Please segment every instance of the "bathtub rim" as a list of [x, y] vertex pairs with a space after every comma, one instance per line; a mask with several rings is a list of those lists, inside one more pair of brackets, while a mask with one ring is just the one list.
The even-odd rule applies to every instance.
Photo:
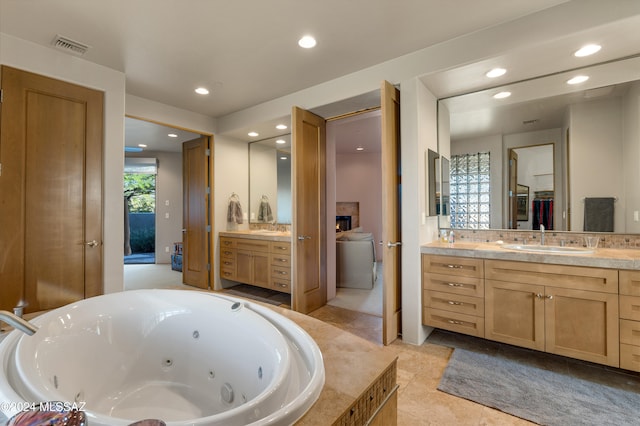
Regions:
[[[323, 357], [318, 345], [308, 332], [295, 322], [278, 312], [249, 299], [204, 291], [169, 289], [146, 289], [142, 290], [132, 290], [137, 292], [160, 291], [196, 292], [202, 295], [242, 303], [243, 307], [251, 310], [267, 321], [283, 334], [289, 346], [297, 350], [309, 373], [308, 380], [295, 398], [287, 402], [278, 409], [257, 420], [249, 425], [265, 425], [283, 422], [292, 423], [301, 418], [317, 401], [322, 391], [325, 381], [325, 371]], [[14, 329], [0, 343], [0, 352], [3, 356], [0, 374], [6, 379], [7, 366], [11, 357], [15, 355], [16, 348], [21, 338], [29, 337]], [[269, 391], [267, 389], [246, 403], [215, 415], [187, 420], [190, 425], [204, 425], [211, 421], [224, 421], [246, 408], [249, 404], [255, 405], [259, 402], [258, 397]], [[23, 397], [17, 394], [7, 381], [0, 381], [0, 397], [7, 401], [24, 401]], [[101, 420], [107, 419], [128, 422], [128, 420], [101, 415], [97, 417], [91, 411], [87, 411], [88, 419], [93, 418]], [[184, 425], [186, 421], [167, 421], [168, 426]], [[9, 419], [18, 412], [4, 412]], [[35, 318], [38, 319], [61, 308], [57, 308]], [[2, 351], [3, 347], [10, 347], [9, 351]]]

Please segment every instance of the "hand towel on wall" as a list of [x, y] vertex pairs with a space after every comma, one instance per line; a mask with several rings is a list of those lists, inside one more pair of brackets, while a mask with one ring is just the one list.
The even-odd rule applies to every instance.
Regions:
[[230, 197], [229, 201], [227, 217], [227, 221], [231, 223], [242, 224], [243, 222], [243, 214], [241, 205], [238, 197], [235, 193]]
[[269, 222], [273, 221], [273, 216], [268, 197], [263, 195], [261, 199], [258, 216], [258, 221]]
[[600, 198], [584, 198], [584, 231], [593, 232], [614, 232], [614, 207], [615, 197], [602, 197]]

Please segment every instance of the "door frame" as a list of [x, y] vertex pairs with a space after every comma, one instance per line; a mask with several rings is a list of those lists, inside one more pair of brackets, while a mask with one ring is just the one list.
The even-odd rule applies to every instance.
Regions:
[[209, 146], [210, 154], [208, 158], [209, 163], [209, 174], [208, 178], [211, 191], [209, 195], [209, 207], [208, 218], [211, 229], [209, 233], [209, 263], [211, 266], [209, 270], [209, 287], [212, 291], [214, 287], [216, 269], [214, 264], [216, 252], [215, 223], [214, 205], [215, 201], [214, 166], [214, 136], [212, 133], [204, 132], [181, 126], [132, 114], [125, 114], [125, 117], [155, 124], [162, 126], [193, 133], [209, 139]]

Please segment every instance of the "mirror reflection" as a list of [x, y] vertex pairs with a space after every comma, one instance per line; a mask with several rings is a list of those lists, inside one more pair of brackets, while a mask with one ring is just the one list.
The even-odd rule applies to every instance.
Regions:
[[[640, 106], [640, 58], [635, 56], [624, 59], [440, 100], [439, 108], [449, 112], [448, 120], [441, 120], [439, 126], [447, 127], [440, 134], [450, 134], [450, 139], [440, 141], [440, 145], [449, 143], [451, 155], [451, 226], [472, 229], [490, 228], [539, 229], [540, 224], [555, 230], [588, 231], [591, 215], [601, 216], [600, 210], [589, 212], [591, 200], [605, 199], [615, 203], [613, 209], [606, 209], [611, 218], [596, 217], [596, 222], [609, 222], [614, 225], [597, 230], [639, 234], [640, 189], [637, 184], [640, 179], [640, 126], [638, 118]], [[585, 83], [569, 86], [566, 81], [578, 74], [590, 77]], [[512, 96], [502, 99], [494, 99], [493, 94], [509, 91]], [[525, 210], [525, 198], [518, 190], [519, 186], [529, 188]], [[465, 214], [464, 220], [455, 219], [457, 214]], [[481, 156], [487, 164], [478, 162]]]
[[250, 223], [268, 223], [291, 224], [292, 217], [291, 194], [291, 134], [249, 143], [249, 213]]

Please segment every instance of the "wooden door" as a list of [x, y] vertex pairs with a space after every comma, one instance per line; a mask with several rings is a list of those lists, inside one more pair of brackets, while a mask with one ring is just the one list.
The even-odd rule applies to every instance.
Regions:
[[210, 202], [210, 156], [209, 137], [205, 136], [183, 143], [183, 283], [203, 289], [209, 289], [210, 265], [210, 224], [209, 220]]
[[383, 253], [382, 257], [383, 269], [383, 342], [386, 346], [396, 339], [401, 330], [401, 250], [400, 197], [401, 179], [400, 156], [400, 93], [390, 82], [382, 82], [381, 95], [382, 129], [382, 150], [381, 154], [382, 170], [382, 229]]
[[553, 287], [545, 287], [545, 327], [546, 351], [556, 354], [617, 367], [619, 366], [619, 316], [618, 295], [614, 293], [608, 293]]
[[509, 344], [544, 351], [545, 347], [545, 339], [544, 320], [545, 308], [543, 295], [545, 287], [540, 285], [489, 280], [485, 280], [485, 338]]
[[509, 158], [508, 175], [509, 179], [508, 186], [508, 229], [517, 229], [517, 169], [518, 155], [514, 149], [509, 149]]
[[3, 99], [0, 121], [0, 262], [0, 309], [11, 309], [22, 300], [28, 304], [26, 311], [31, 312], [54, 308], [102, 293], [102, 187], [103, 93], [98, 91], [4, 66], [1, 68]]
[[325, 178], [326, 124], [323, 118], [293, 106], [292, 115], [292, 142], [293, 174], [292, 179], [293, 229], [292, 233], [295, 245], [293, 249], [294, 281], [292, 285], [293, 309], [303, 313], [308, 313], [326, 304], [327, 299], [326, 260], [326, 203]]

